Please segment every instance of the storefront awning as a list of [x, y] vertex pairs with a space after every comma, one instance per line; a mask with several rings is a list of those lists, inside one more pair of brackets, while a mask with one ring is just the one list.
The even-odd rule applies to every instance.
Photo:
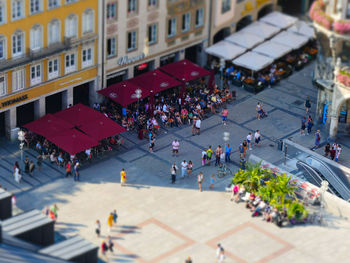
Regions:
[[209, 71], [195, 64], [190, 61], [185, 59], [185, 60], [178, 61], [164, 66], [160, 68], [159, 69], [164, 72], [172, 76], [173, 76], [179, 80], [185, 82], [191, 81], [202, 77], [210, 75]]
[[259, 20], [263, 22], [280, 28], [283, 29], [287, 28], [293, 25], [298, 19], [294, 17], [287, 15], [277, 11], [276, 11], [266, 15]]
[[304, 36], [310, 39], [311, 39], [315, 38], [315, 34], [314, 29], [312, 26], [307, 23], [303, 21], [297, 21], [294, 25], [287, 29], [289, 30], [286, 31], [296, 33]]
[[270, 41], [266, 41], [253, 49], [252, 51], [269, 57], [274, 59], [274, 60], [278, 59], [291, 52], [292, 48], [275, 42]]
[[86, 123], [78, 128], [80, 130], [90, 137], [98, 141], [102, 140], [109, 137], [114, 136], [126, 131], [123, 127], [118, 124], [110, 119], [106, 117], [102, 120], [97, 120]]
[[101, 94], [119, 104], [125, 107], [135, 102], [139, 99], [142, 99], [147, 97], [150, 95], [150, 91], [146, 89], [142, 89], [137, 85], [129, 81], [122, 81], [124, 82], [117, 83], [97, 92]]
[[225, 39], [225, 41], [227, 41], [245, 48], [250, 49], [263, 42], [265, 40], [262, 37], [245, 32], [240, 31], [238, 32], [233, 34]]
[[230, 60], [234, 59], [245, 52], [246, 48], [241, 47], [227, 41], [221, 41], [205, 49], [205, 52], [209, 54], [225, 60]]
[[83, 133], [75, 129], [71, 129], [63, 132], [58, 135], [52, 136], [48, 136], [47, 139], [53, 143], [61, 149], [72, 155], [76, 154], [85, 150], [96, 146], [100, 144], [99, 143], [96, 139], [91, 138]]
[[174, 78], [164, 73], [159, 70], [153, 70], [153, 71], [145, 73], [127, 81], [133, 84], [138, 86], [142, 88], [142, 93], [147, 91], [151, 92], [156, 93], [172, 88], [177, 86], [181, 86], [181, 82], [178, 81]]
[[84, 105], [80, 104], [76, 104], [76, 105], [61, 111], [53, 115], [56, 117], [68, 122], [74, 126], [79, 126], [91, 121], [99, 119], [101, 119], [101, 116], [104, 117], [104, 115], [95, 110], [92, 109]]
[[51, 114], [48, 114], [43, 117], [27, 124], [23, 126], [25, 128], [35, 133], [44, 137], [56, 135], [62, 132], [63, 131], [70, 129], [74, 127], [74, 125], [59, 118]]
[[267, 39], [273, 36], [279, 32], [281, 31], [281, 29], [277, 27], [270, 25], [267, 24], [262, 22], [257, 21], [253, 23], [242, 29], [240, 32], [250, 33], [251, 34], [256, 35], [262, 38]]
[[256, 72], [261, 70], [273, 63], [273, 59], [269, 57], [253, 52], [247, 52], [241, 56], [236, 59], [232, 61], [233, 64]]
[[307, 37], [295, 34], [290, 32], [285, 31], [280, 33], [271, 39], [272, 42], [274, 42], [290, 47], [295, 50], [298, 49], [307, 43], [309, 40]]

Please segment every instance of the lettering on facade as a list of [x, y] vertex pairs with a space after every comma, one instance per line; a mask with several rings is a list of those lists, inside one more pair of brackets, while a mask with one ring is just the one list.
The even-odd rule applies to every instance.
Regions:
[[144, 59], [147, 56], [145, 55], [147, 54], [143, 53], [139, 55], [134, 57], [129, 58], [128, 56], [124, 56], [118, 59], [117, 62], [118, 65], [121, 66], [128, 64]]
[[24, 95], [23, 95], [19, 97], [5, 101], [0, 104], [0, 108], [6, 107], [11, 105], [25, 100], [28, 99], [28, 95], [26, 94]]

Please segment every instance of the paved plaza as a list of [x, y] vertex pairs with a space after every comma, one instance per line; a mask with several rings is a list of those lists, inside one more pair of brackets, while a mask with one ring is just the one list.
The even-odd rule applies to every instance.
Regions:
[[[240, 88], [234, 88], [237, 93], [237, 100], [228, 105], [229, 112], [228, 125], [223, 126], [219, 115], [211, 116], [203, 121], [200, 136], [191, 136], [191, 126], [163, 129], [156, 139], [154, 153], [149, 153], [147, 140], [139, 141], [134, 131], [123, 134], [125, 143], [118, 152], [85, 167], [81, 171], [81, 182], [75, 184], [71, 178], [63, 178], [64, 171], [45, 162], [42, 172], [37, 172], [33, 180], [25, 176], [23, 183], [19, 186], [14, 183], [12, 172], [13, 163], [21, 157], [17, 150], [18, 144], [1, 142], [0, 151], [0, 184], [17, 194], [17, 205], [21, 210], [41, 209], [56, 202], [59, 208], [56, 229], [60, 235], [69, 236], [78, 234], [99, 245], [106, 236], [111, 235], [116, 244], [115, 254], [108, 253], [109, 262], [183, 262], [190, 255], [194, 262], [216, 262], [216, 244], [221, 243], [225, 249], [226, 262], [347, 262], [350, 241], [344, 238], [350, 227], [350, 205], [344, 201], [328, 196], [327, 222], [325, 226], [302, 226], [279, 228], [258, 218], [251, 218], [250, 213], [243, 205], [230, 202], [230, 194], [224, 191], [230, 181], [230, 177], [215, 180], [214, 190], [209, 190], [209, 176], [217, 171], [214, 165], [201, 167], [201, 151], [211, 144], [214, 150], [218, 144], [224, 145], [223, 132], [230, 132], [229, 142], [233, 150], [230, 167], [236, 172], [239, 165], [238, 145], [246, 138], [248, 133], [260, 129], [263, 138], [261, 147], [253, 147], [252, 153], [272, 163], [280, 162], [283, 158], [282, 152], [277, 150], [276, 144], [278, 140], [288, 138], [308, 148], [312, 148], [314, 143], [314, 135], [302, 136], [299, 133], [301, 117], [305, 115], [304, 104], [306, 96], [310, 97], [313, 115], [315, 110], [317, 91], [311, 84], [312, 64], [303, 70], [282, 81], [278, 86], [266, 90], [256, 95], [247, 92]], [[175, 185], [170, 184], [170, 168], [173, 161], [179, 166], [184, 159], [193, 161], [194, 171], [191, 178], [180, 179], [180, 173]], [[350, 167], [350, 142], [342, 138], [343, 152], [339, 162]], [[107, 217], [115, 208], [118, 212], [118, 223], [109, 234], [107, 230]], [[255, 108], [258, 101], [262, 102], [269, 115], [267, 119], [257, 120]], [[205, 174], [204, 192], [199, 192], [196, 182], [196, 176], [201, 170]], [[171, 142], [175, 139], [180, 140], [180, 155], [174, 158], [171, 153]], [[97, 238], [94, 232], [94, 223], [98, 218], [102, 224], [102, 238]], [[122, 168], [126, 169], [128, 178], [126, 187], [121, 187], [119, 173]], [[321, 145], [325, 144], [327, 137], [325, 131], [320, 127], [322, 131]], [[34, 159], [35, 155], [34, 151], [26, 150], [25, 154]], [[101, 260], [107, 260], [101, 254]]]

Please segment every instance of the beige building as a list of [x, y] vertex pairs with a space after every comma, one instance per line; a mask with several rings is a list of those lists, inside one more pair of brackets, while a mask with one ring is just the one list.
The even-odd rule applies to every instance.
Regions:
[[317, 116], [319, 122], [325, 124], [329, 129], [330, 136], [333, 138], [350, 133], [350, 39], [350, 1], [346, 0], [334, 0], [324, 1], [316, 0], [313, 4], [310, 10], [310, 17], [313, 19], [319, 48], [317, 63], [314, 74], [314, 83], [318, 89]]
[[210, 30], [209, 34], [210, 44], [212, 44], [224, 39], [224, 38], [248, 25], [252, 22], [257, 20], [263, 16], [276, 9], [277, 4], [277, 0], [219, 0], [215, 1], [211, 1], [211, 23]]
[[100, 9], [101, 21], [104, 21], [104, 25], [101, 25], [100, 36], [100, 43], [104, 48], [100, 48], [100, 59], [99, 63], [100, 87], [104, 88], [121, 81], [152, 70], [171, 62], [186, 58], [197, 63], [202, 65], [206, 63], [205, 59], [204, 48], [208, 46], [209, 0], [122, 0], [102, 0], [101, 5], [105, 7]]

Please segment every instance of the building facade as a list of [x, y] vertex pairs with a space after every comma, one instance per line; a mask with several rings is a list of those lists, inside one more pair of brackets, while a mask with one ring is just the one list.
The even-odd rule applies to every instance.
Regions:
[[329, 130], [330, 137], [335, 138], [344, 134], [350, 134], [350, 38], [350, 1], [346, 0], [331, 0], [327, 1], [315, 0], [311, 7], [309, 13], [315, 27], [319, 50], [314, 75], [314, 83], [318, 90], [317, 113], [317, 121], [324, 124]]
[[97, 72], [98, 2], [94, 0], [0, 0], [0, 136], [17, 137], [15, 127], [19, 127], [48, 113], [54, 113], [66, 107], [70, 104], [81, 103], [88, 104], [90, 96], [95, 88]]
[[209, 16], [208, 17], [209, 0], [102, 0], [101, 15], [104, 19], [100, 34], [101, 44], [104, 48], [100, 50], [100, 56], [101, 60], [99, 69], [100, 79], [100, 88], [104, 88], [121, 81], [155, 69], [163, 65], [185, 58], [202, 65], [206, 63], [205, 59], [204, 48], [207, 47]]
[[210, 44], [212, 44], [220, 41], [231, 34], [241, 29], [265, 15], [271, 12], [276, 9], [277, 5], [277, 0], [217, 0], [219, 1], [212, 0], [210, 4], [211, 4], [211, 23], [210, 30], [209, 34]]

